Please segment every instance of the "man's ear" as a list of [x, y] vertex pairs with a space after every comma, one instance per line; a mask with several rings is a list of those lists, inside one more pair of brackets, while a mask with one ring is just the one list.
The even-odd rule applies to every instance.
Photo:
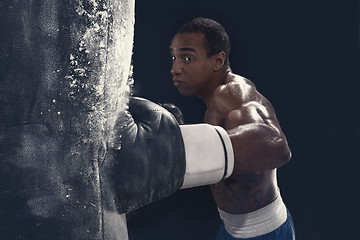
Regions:
[[215, 61], [214, 71], [216, 72], [220, 70], [224, 65], [225, 64], [226, 54], [222, 51], [218, 53], [213, 56]]

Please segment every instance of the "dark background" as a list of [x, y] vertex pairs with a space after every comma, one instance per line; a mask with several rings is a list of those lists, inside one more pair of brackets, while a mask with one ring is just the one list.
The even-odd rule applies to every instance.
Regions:
[[[168, 49], [172, 36], [181, 25], [195, 17], [201, 16], [213, 18], [222, 24], [229, 34], [232, 46], [230, 61], [233, 72], [249, 78], [256, 84], [258, 90], [272, 102], [283, 130], [286, 135], [293, 154], [291, 162], [278, 170], [278, 179], [283, 198], [294, 219], [298, 240], [351, 239], [357, 227], [359, 210], [356, 199], [359, 194], [357, 183], [357, 163], [359, 159], [359, 101], [357, 94], [359, 87], [359, 1], [309, 0], [282, 0], [278, 1], [260, 0], [206, 0], [201, 1], [191, 0], [172, 1], [164, 0], [143, 1], [137, 0], [136, 6], [135, 42], [133, 59], [135, 84], [134, 95], [145, 97], [156, 102], [172, 102], [181, 108], [187, 123], [201, 122], [205, 108], [199, 99], [180, 96], [171, 83], [170, 69], [171, 63]], [[128, 215], [128, 223], [130, 240], [143, 239], [171, 240], [214, 239], [220, 223], [208, 186], [180, 191], [166, 199], [160, 200]]]

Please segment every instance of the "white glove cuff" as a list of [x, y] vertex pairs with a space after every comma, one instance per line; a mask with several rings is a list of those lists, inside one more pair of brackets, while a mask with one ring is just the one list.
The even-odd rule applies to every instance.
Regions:
[[180, 125], [180, 127], [185, 147], [186, 165], [186, 170], [183, 184], [181, 188], [187, 188], [217, 183], [223, 179], [229, 177], [232, 173], [234, 165], [234, 154], [230, 138], [227, 133], [222, 127], [209, 125], [210, 124], [196, 124], [192, 125]]

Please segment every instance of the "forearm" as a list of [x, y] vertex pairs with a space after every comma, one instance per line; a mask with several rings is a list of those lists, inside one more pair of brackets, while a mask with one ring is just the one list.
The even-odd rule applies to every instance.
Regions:
[[253, 123], [249, 124], [245, 124], [227, 131], [230, 137], [233, 146], [235, 159], [234, 173], [238, 172], [249, 171], [255, 172], [269, 170], [277, 168], [285, 164], [290, 160], [291, 153], [284, 135], [278, 130], [265, 124]]

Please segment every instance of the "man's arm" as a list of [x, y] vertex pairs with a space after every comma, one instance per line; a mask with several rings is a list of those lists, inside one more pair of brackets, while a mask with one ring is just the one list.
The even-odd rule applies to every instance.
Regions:
[[168, 196], [181, 188], [186, 188], [216, 183], [231, 175], [233, 168], [233, 153], [231, 141], [227, 133], [223, 128], [206, 124], [183, 125], [179, 126], [176, 120], [170, 112], [146, 99], [138, 98], [130, 98], [129, 111], [120, 114], [118, 123], [115, 127], [115, 135], [119, 137], [116, 142], [115, 146], [108, 150], [107, 157], [102, 165], [107, 176], [109, 184], [114, 191], [117, 201], [117, 208], [120, 213], [125, 213], [149, 203]]
[[285, 137], [273, 128], [265, 124], [259, 123], [251, 123], [242, 125], [227, 131], [230, 137], [233, 146], [235, 163], [234, 168], [234, 173], [246, 171], [258, 172], [277, 168], [285, 164], [290, 160], [291, 154]]
[[[254, 86], [246, 83], [246, 87], [242, 87], [241, 84], [230, 84], [219, 90], [214, 98], [217, 103], [215, 106], [217, 107], [216, 112], [224, 116], [223, 126], [227, 131], [231, 139], [234, 151], [235, 161], [234, 173], [245, 171], [258, 172], [277, 168], [285, 164], [290, 160], [291, 154], [286, 138], [281, 129], [276, 117], [275, 112], [271, 104], [267, 99], [257, 92]], [[247, 89], [245, 94], [244, 88]]]

